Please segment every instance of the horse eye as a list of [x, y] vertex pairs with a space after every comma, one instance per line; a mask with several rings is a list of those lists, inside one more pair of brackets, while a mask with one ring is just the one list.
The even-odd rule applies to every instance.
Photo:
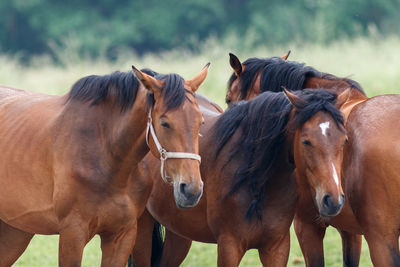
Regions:
[[161, 126], [162, 126], [166, 128], [170, 128], [170, 125], [167, 123], [163, 121], [161, 122]]
[[227, 105], [228, 103], [228, 106], [231, 102], [231, 100], [230, 99], [226, 99], [225, 101]]
[[308, 146], [312, 146], [311, 142], [308, 140], [303, 140], [302, 142], [303, 144]]

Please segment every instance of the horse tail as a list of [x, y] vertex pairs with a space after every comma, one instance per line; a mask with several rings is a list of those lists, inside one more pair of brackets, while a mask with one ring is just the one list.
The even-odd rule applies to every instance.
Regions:
[[152, 246], [151, 263], [151, 267], [155, 267], [159, 266], [161, 260], [164, 244], [164, 233], [162, 225], [158, 222], [156, 221], [154, 224], [152, 238]]
[[[153, 229], [152, 238], [152, 244], [151, 263], [151, 267], [158, 267], [160, 264], [160, 262], [163, 250], [164, 242], [164, 233], [162, 225], [156, 221], [155, 221]], [[127, 265], [127, 267], [135, 267], [132, 254], [130, 254]]]
[[135, 267], [135, 263], [134, 265], [132, 254], [130, 254], [127, 265], [127, 267]]

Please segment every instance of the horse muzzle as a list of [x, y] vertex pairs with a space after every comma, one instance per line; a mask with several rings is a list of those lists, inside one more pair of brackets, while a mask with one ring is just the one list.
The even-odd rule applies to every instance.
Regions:
[[320, 202], [319, 207], [319, 212], [321, 216], [326, 217], [332, 217], [338, 215], [342, 209], [344, 204], [344, 194], [340, 194], [337, 200], [334, 199], [331, 194], [328, 193], [323, 196]]
[[194, 207], [199, 201], [203, 193], [203, 183], [201, 180], [200, 185], [197, 186], [193, 183], [182, 182], [184, 181], [180, 182], [175, 182], [173, 186], [174, 188], [174, 194], [175, 202], [178, 208], [185, 209]]

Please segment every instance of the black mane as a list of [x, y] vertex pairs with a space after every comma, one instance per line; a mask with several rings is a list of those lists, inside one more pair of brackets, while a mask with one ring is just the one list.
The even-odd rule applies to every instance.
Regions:
[[[135, 101], [140, 82], [139, 81], [132, 71], [126, 72], [121, 72], [117, 71], [107, 75], [102, 76], [94, 75], [87, 76], [80, 79], [73, 85], [71, 90], [69, 93], [67, 102], [68, 101], [76, 100], [74, 101], [90, 102], [90, 105], [97, 105], [105, 101], [109, 96], [113, 95], [115, 104], [119, 106], [122, 112], [132, 107]], [[183, 78], [176, 74], [171, 74], [161, 75], [149, 69], [144, 69], [144, 72], [156, 78], [156, 79], [164, 81], [161, 91], [163, 98], [168, 110], [179, 107], [183, 102], [185, 98], [185, 89], [183, 85]], [[153, 94], [148, 94], [149, 103], [151, 106], [154, 102]]]
[[73, 85], [68, 97], [68, 101], [75, 100], [85, 102], [90, 102], [91, 105], [97, 105], [103, 102], [111, 95], [115, 95], [115, 103], [120, 106], [122, 112], [132, 107], [135, 101], [137, 92], [139, 87], [139, 81], [132, 72], [121, 72], [117, 71], [110, 74], [102, 76], [96, 75], [92, 75], [81, 78]]
[[[241, 99], [245, 98], [248, 92], [249, 88], [251, 88], [255, 81], [259, 73], [261, 73], [260, 82], [260, 88], [262, 92], [268, 91], [277, 92], [281, 92], [283, 86], [293, 91], [303, 90], [307, 78], [312, 78], [312, 77], [338, 81], [342, 80], [348, 83], [351, 87], [361, 91], [364, 95], [365, 93], [361, 87], [356, 81], [346, 78], [340, 78], [330, 74], [320, 72], [309, 66], [305, 66], [305, 64], [292, 61], [286, 61], [279, 57], [274, 57], [270, 58], [250, 58], [243, 62], [245, 69], [240, 76], [241, 82]], [[236, 79], [235, 73], [233, 73], [228, 82], [228, 90]]]
[[287, 132], [298, 128], [319, 111], [324, 111], [330, 114], [340, 128], [343, 129], [343, 119], [341, 113], [334, 105], [336, 101], [336, 94], [323, 90], [306, 89], [294, 93], [306, 101], [304, 105], [298, 107], [289, 123], [289, 117], [292, 107], [287, 98], [283, 92], [265, 92], [252, 100], [239, 102], [226, 111], [215, 124], [213, 133], [215, 133], [217, 142], [215, 157], [217, 157], [219, 153], [228, 141], [240, 127], [242, 133], [232, 146], [229, 161], [235, 157], [240, 157], [242, 164], [238, 166], [234, 177], [232, 187], [228, 195], [235, 193], [242, 186], [247, 185], [253, 200], [250, 205], [246, 215], [247, 219], [251, 219], [255, 212], [261, 218], [261, 209], [260, 204], [265, 196], [268, 180], [275, 171], [281, 157], [285, 153], [284, 148]]

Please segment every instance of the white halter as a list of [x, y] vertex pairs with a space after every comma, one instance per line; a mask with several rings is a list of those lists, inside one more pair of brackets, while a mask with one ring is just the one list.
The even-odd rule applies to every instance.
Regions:
[[156, 135], [152, 122], [152, 107], [150, 107], [147, 124], [146, 135], [146, 142], [148, 146], [149, 144], [148, 140], [149, 132], [150, 132], [152, 136], [154, 142], [160, 155], [161, 166], [160, 170], [162, 179], [166, 182], [169, 183], [171, 182], [170, 177], [165, 173], [164, 166], [166, 160], [170, 158], [185, 159], [191, 159], [198, 160], [201, 164], [201, 159], [200, 155], [192, 153], [180, 152], [169, 152], [164, 149], [160, 143]]

